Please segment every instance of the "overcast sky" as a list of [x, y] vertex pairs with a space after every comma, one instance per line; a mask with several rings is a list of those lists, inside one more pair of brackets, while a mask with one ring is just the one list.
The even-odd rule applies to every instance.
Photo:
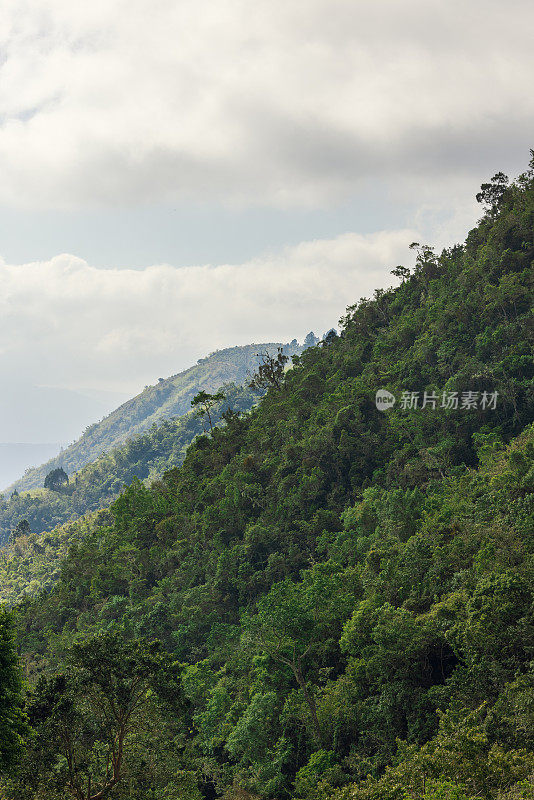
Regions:
[[[18, 413], [5, 411], [0, 426], [0, 441], [21, 440], [35, 386], [73, 391], [112, 402], [186, 366], [215, 348], [253, 341], [301, 338], [312, 328], [319, 333], [336, 324], [346, 305], [391, 281], [390, 268], [412, 261], [408, 246], [414, 239], [444, 246], [462, 240], [481, 212], [473, 198], [481, 182], [501, 169], [513, 176], [525, 168], [534, 139], [534, 6], [528, 1], [342, 0], [106, 0], [3, 0], [0, 11], [0, 368], [17, 407], [17, 390], [28, 400]], [[65, 421], [73, 431], [82, 421], [67, 410]], [[43, 426], [40, 441], [57, 436]]]

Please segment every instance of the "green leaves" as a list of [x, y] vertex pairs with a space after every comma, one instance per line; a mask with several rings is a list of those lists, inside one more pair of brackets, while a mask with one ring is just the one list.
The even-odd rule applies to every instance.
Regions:
[[37, 786], [39, 780], [50, 780], [60, 788], [68, 791], [79, 800], [98, 800], [124, 781], [130, 743], [134, 731], [138, 734], [144, 723], [144, 711], [148, 705], [155, 712], [154, 697], [159, 696], [177, 713], [181, 712], [180, 699], [181, 689], [178, 667], [162, 649], [159, 641], [127, 640], [119, 629], [113, 628], [106, 632], [74, 643], [67, 654], [65, 671], [39, 680], [29, 704], [30, 720], [35, 732], [35, 740], [27, 751], [22, 771], [26, 784]]
[[23, 686], [20, 665], [16, 654], [15, 637], [15, 628], [12, 615], [3, 608], [0, 608], [0, 771], [4, 771], [12, 766], [20, 756], [25, 739], [29, 733], [26, 716], [23, 709]]
[[211, 431], [213, 429], [212, 415], [211, 413], [218, 404], [226, 398], [223, 392], [218, 392], [213, 395], [202, 390], [194, 396], [191, 402], [191, 406], [195, 409], [201, 418], [207, 417]]

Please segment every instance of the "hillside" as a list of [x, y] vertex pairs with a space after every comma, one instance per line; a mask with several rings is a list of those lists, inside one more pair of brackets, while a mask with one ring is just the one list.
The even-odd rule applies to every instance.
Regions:
[[[228, 417], [227, 424], [195, 439], [183, 462], [149, 487], [135, 481], [111, 506], [108, 515], [73, 540], [55, 583], [17, 606], [19, 647], [27, 680], [35, 687], [26, 706], [35, 734], [26, 744], [18, 772], [2, 780], [2, 791], [8, 800], [102, 797], [179, 800], [476, 800], [526, 800], [534, 797], [534, 369], [533, 365], [534, 155], [527, 173], [505, 191], [496, 187], [483, 218], [464, 243], [439, 254], [420, 246], [415, 271], [395, 270], [402, 284], [348, 308], [340, 334], [305, 352], [250, 413]], [[397, 402], [382, 412], [374, 400], [388, 391]]]
[[[188, 446], [204, 429], [202, 421], [194, 411], [154, 425], [147, 433], [130, 438], [124, 445], [114, 448], [81, 469], [70, 478], [69, 484], [59, 491], [44, 488], [16, 493], [9, 498], [0, 499], [0, 543], [7, 547], [6, 558], [10, 558], [11, 553], [27, 552], [35, 541], [39, 553], [41, 535], [89, 513], [107, 507], [123, 488], [136, 479], [150, 482], [161, 476], [168, 470], [181, 464]], [[220, 387], [226, 397], [212, 410], [212, 424], [219, 424], [224, 413], [230, 408], [239, 413], [247, 412], [261, 396], [261, 392], [231, 385]], [[29, 526], [29, 535], [19, 535], [16, 526], [25, 520]], [[0, 598], [8, 599], [5, 586], [0, 585]], [[11, 538], [15, 540], [12, 545], [8, 544]], [[47, 540], [54, 541], [54, 535]]]
[[[212, 392], [226, 384], [242, 385], [257, 368], [259, 352], [276, 353], [279, 343], [262, 343], [234, 347], [217, 351], [205, 358], [199, 359], [196, 365], [166, 379], [160, 379], [156, 385], [148, 386], [138, 395], [123, 404], [101, 421], [89, 426], [80, 438], [54, 458], [39, 467], [30, 470], [6, 490], [5, 494], [42, 487], [47, 473], [53, 469], [61, 467], [70, 475], [126, 441], [149, 430], [154, 424], [188, 413], [191, 408], [191, 399], [201, 390]], [[302, 348], [295, 342], [284, 346], [289, 356], [301, 352]]]

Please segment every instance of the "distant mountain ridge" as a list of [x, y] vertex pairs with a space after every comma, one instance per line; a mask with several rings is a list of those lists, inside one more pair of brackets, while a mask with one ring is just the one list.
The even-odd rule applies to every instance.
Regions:
[[[203, 420], [192, 410], [188, 413], [156, 424], [143, 434], [135, 435], [83, 467], [71, 476], [68, 484], [60, 492], [43, 488], [17, 492], [10, 497], [0, 497], [0, 547], [7, 545], [12, 537], [20, 543], [21, 530], [17, 531], [17, 525], [24, 521], [28, 527], [28, 545], [30, 553], [34, 544], [39, 565], [45, 569], [42, 553], [43, 542], [47, 541], [48, 555], [45, 561], [53, 561], [71, 532], [70, 523], [104, 509], [118, 496], [122, 489], [136, 479], [150, 484], [169, 470], [181, 465], [189, 446], [204, 430]], [[239, 414], [246, 414], [263, 395], [263, 391], [254, 390], [246, 385], [227, 384], [221, 387], [224, 398], [213, 407], [210, 413], [212, 424], [218, 426], [224, 412], [230, 409]]]
[[255, 343], [215, 351], [189, 368], [147, 387], [139, 394], [126, 402], [99, 422], [88, 427], [80, 438], [55, 457], [40, 466], [28, 470], [25, 475], [11, 485], [5, 492], [23, 491], [42, 487], [47, 473], [53, 469], [61, 467], [70, 475], [131, 438], [142, 434], [163, 420], [181, 416], [191, 410], [191, 399], [201, 390], [211, 392], [228, 383], [239, 385], [245, 382], [257, 367], [260, 352], [276, 353], [278, 348], [283, 346], [287, 355], [299, 354], [303, 350], [294, 339], [292, 343]]

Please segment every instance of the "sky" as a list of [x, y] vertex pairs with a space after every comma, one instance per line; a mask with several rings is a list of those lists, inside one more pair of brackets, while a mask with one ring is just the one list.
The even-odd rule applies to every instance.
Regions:
[[256, 341], [302, 339], [310, 329], [320, 334], [336, 325], [346, 306], [394, 282], [389, 270], [414, 259], [408, 245], [415, 240], [443, 247], [463, 240], [482, 212], [473, 199], [481, 183], [501, 169], [513, 178], [526, 167], [534, 140], [534, 5], [526, 1], [344, 0], [94, 0], [3, 0], [0, 9], [0, 366], [4, 388], [0, 402], [0, 442], [69, 442], [90, 422], [157, 379], [177, 372], [217, 348]]

